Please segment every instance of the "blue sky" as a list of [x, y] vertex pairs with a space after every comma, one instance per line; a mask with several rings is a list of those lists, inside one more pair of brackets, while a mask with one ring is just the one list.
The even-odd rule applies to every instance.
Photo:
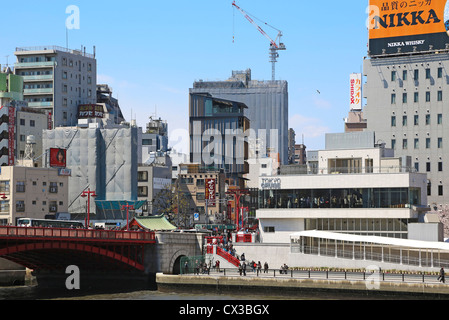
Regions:
[[[69, 30], [69, 47], [74, 50], [85, 46], [90, 53], [96, 45], [98, 71], [97, 83], [107, 83], [112, 87], [127, 120], [135, 118], [139, 126], [145, 127], [149, 117], [157, 111], [157, 116], [168, 121], [173, 146], [185, 151], [186, 146], [178, 142], [178, 136], [188, 128], [188, 91], [196, 80], [227, 80], [233, 70], [244, 70], [251, 67], [253, 80], [271, 80], [271, 67], [268, 54], [269, 42], [232, 5], [232, 0], [112, 1], [99, 0], [81, 1], [48, 0], [39, 2], [25, 0], [18, 2], [5, 2], [2, 7], [2, 25], [12, 27], [1, 35], [0, 64], [11, 63], [15, 62], [14, 49], [18, 47], [49, 45], [66, 46], [66, 8], [70, 5], [76, 5], [80, 10], [80, 29]], [[261, 0], [236, 0], [237, 4], [249, 13], [283, 31], [283, 41], [288, 49], [280, 53], [279, 61], [276, 66], [276, 78], [289, 82], [289, 124], [297, 133], [297, 142], [301, 142], [303, 134], [308, 150], [324, 148], [324, 134], [344, 131], [343, 119], [349, 111], [349, 75], [353, 72], [360, 72], [367, 47], [366, 12], [368, 1], [352, 0], [347, 1]], [[273, 39], [278, 35], [276, 31], [258, 22]]]

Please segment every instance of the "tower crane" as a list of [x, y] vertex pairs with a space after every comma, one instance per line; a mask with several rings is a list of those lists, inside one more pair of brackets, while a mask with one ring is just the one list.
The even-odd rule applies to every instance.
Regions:
[[237, 5], [235, 1], [231, 4], [240, 11], [248, 21], [256, 27], [260, 33], [266, 37], [270, 42], [269, 54], [270, 56], [270, 61], [272, 64], [272, 80], [275, 81], [275, 65], [279, 56], [278, 51], [282, 50], [286, 50], [285, 44], [281, 42], [281, 38], [283, 35], [282, 31], [272, 26], [267, 23], [263, 23], [272, 28], [278, 32], [278, 36], [277, 34], [276, 40], [272, 40], [264, 30], [252, 19], [250, 15]]

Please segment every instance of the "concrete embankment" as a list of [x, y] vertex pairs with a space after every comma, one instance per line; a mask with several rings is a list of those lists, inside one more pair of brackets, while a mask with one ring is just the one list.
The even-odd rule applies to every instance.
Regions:
[[384, 298], [393, 297], [396, 299], [406, 298], [435, 299], [449, 299], [449, 284], [443, 284], [411, 283], [391, 282], [387, 282], [371, 283], [367, 281], [329, 280], [301, 279], [273, 278], [265, 278], [230, 276], [213, 276], [203, 275], [199, 276], [173, 275], [166, 275], [160, 273], [156, 275], [156, 282], [159, 290], [162, 292], [174, 291], [175, 292], [228, 293], [241, 294], [244, 299], [244, 294], [258, 294], [268, 296], [287, 296], [293, 298], [296, 296], [311, 295], [319, 299], [321, 294], [326, 294], [330, 295], [337, 294], [337, 297], [346, 298]]

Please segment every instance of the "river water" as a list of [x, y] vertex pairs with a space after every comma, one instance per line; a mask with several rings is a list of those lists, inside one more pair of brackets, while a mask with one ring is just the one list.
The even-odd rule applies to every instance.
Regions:
[[407, 300], [417, 298], [408, 296], [367, 296], [360, 294], [342, 295], [341, 293], [317, 292], [305, 292], [292, 295], [286, 294], [276, 294], [270, 295], [266, 293], [257, 294], [253, 292], [248, 294], [243, 291], [239, 291], [235, 294], [227, 292], [222, 294], [215, 292], [179, 292], [143, 291], [122, 292], [114, 293], [101, 293], [84, 295], [78, 294], [74, 291], [62, 290], [64, 291], [44, 291], [40, 290], [35, 286], [24, 286], [20, 287], [0, 287], [0, 300], [82, 300], [86, 301], [91, 300], [125, 300], [164, 301], [178, 301], [178, 303], [184, 301], [248, 301], [281, 301], [316, 300]]
[[[101, 293], [85, 295], [77, 295], [76, 292], [60, 291], [43, 291], [34, 286], [24, 286], [22, 287], [0, 287], [0, 300], [151, 300], [162, 301], [166, 300], [175, 301], [181, 301], [188, 300], [192, 301], [211, 300], [223, 301], [254, 300], [294, 300], [299, 298], [298, 297], [259, 295], [239, 293], [234, 295], [226, 293], [222, 294], [214, 293], [199, 293], [177, 292], [145, 291], [122, 292], [116, 293]], [[305, 296], [299, 297], [300, 300], [315, 299], [318, 297], [316, 296]], [[322, 299], [337, 299], [337, 297], [322, 295]]]

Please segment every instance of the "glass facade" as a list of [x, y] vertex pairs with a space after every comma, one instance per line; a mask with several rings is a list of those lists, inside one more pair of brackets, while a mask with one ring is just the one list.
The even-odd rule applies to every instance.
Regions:
[[404, 208], [409, 205], [421, 205], [420, 188], [345, 188], [343, 189], [307, 189], [285, 190], [263, 190], [259, 191], [259, 209], [278, 208], [354, 208]]

